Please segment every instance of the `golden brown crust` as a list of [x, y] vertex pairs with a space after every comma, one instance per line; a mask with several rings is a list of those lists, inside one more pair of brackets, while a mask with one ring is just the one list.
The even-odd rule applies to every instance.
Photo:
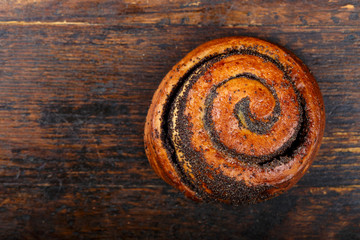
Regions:
[[323, 101], [318, 85], [304, 64], [294, 55], [275, 45], [259, 39], [247, 37], [231, 37], [210, 41], [200, 46], [191, 52], [176, 65], [172, 69], [165, 77], [155, 93], [147, 116], [145, 128], [145, 147], [147, 156], [151, 165], [159, 176], [194, 200], [205, 200], [210, 199], [237, 204], [245, 202], [257, 202], [277, 195], [293, 186], [304, 174], [311, 164], [320, 146], [325, 124], [325, 117]]

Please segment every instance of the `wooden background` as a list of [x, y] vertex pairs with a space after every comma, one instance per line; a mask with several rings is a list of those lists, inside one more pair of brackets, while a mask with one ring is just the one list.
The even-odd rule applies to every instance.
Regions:
[[[196, 1], [174, 0], [125, 1], [105, 0], [1, 0], [0, 6], [0, 239], [274, 239], [360, 239], [360, 80], [360, 1], [323, 0], [319, 1], [220, 1], [202, 0]], [[312, 71], [320, 86], [325, 101], [327, 122], [322, 148], [310, 170], [293, 189], [279, 197], [256, 205], [235, 207], [218, 204], [198, 203], [188, 200], [157, 177], [148, 163], [143, 149], [143, 131], [146, 114], [153, 94], [161, 80], [174, 64], [193, 48], [211, 39], [237, 35], [245, 35], [259, 37], [286, 47], [302, 59]]]

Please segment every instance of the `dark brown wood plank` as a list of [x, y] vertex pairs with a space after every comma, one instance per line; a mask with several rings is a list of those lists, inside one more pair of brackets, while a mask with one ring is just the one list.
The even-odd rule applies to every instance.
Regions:
[[358, 1], [323, 0], [319, 1], [286, 1], [278, 0], [269, 2], [260, 0], [250, 1], [218, 1], [204, 0], [188, 1], [184, 0], [172, 1], [163, 0], [149, 1], [110, 1], [88, 0], [68, 1], [46, 0], [38, 1], [26, 0], [15, 3], [10, 1], [3, 3], [0, 10], [0, 21], [53, 22], [60, 23], [64, 21], [71, 23], [106, 24], [137, 25], [152, 24], [165, 25], [169, 24], [176, 25], [196, 25], [245, 26], [283, 26], [287, 25], [298, 26], [346, 26], [359, 26], [359, 14], [358, 10], [360, 6]]
[[[230, 1], [222, 3], [174, 1], [170, 3], [158, 1], [149, 4], [87, 1], [22, 1], [16, 4], [0, 5], [0, 223], [0, 235], [2, 239], [96, 238], [101, 239], [270, 239], [359, 239], [360, 205], [360, 124], [360, 85], [360, 25], [355, 16], [359, 13], [358, 2], [320, 1], [313, 3], [298, 1], [283, 3], [250, 2], [242, 4]], [[256, 36], [284, 46], [300, 57], [309, 67], [318, 81], [325, 100], [327, 123], [323, 144], [313, 165], [301, 181], [289, 192], [272, 200], [252, 206], [235, 207], [208, 203], [199, 204], [186, 199], [157, 177], [148, 164], [143, 148], [143, 130], [146, 113], [153, 93], [168, 70], [190, 50], [210, 39], [236, 35]], [[303, 13], [308, 24], [301, 24], [299, 18], [290, 19]], [[339, 20], [336, 24], [332, 16], [338, 16]], [[191, 16], [189, 21], [181, 19]], [[251, 12], [250, 16], [240, 14]]]

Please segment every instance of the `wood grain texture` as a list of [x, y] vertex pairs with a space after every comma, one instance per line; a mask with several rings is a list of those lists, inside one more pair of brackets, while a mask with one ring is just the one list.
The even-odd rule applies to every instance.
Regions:
[[[286, 1], [275, 1], [271, 3], [263, 1], [148, 1], [83, 1], [27, 0], [23, 1], [3, 1], [0, 6], [0, 233], [1, 239], [259, 239], [360, 239], [360, 205], [360, 83], [360, 6], [358, 1]], [[325, 101], [327, 123], [322, 147], [310, 170], [291, 191], [272, 200], [251, 206], [234, 207], [216, 204], [199, 204], [185, 198], [157, 177], [149, 165], [143, 149], [143, 131], [146, 114], [153, 94], [161, 80], [174, 64], [198, 45], [211, 39], [239, 35], [246, 35], [262, 38], [288, 48], [304, 61], [317, 79]]]

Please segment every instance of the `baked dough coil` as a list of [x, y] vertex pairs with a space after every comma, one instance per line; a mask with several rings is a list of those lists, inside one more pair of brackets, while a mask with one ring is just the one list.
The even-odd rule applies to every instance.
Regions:
[[150, 163], [159, 176], [194, 200], [214, 200], [234, 204], [253, 203], [268, 199], [281, 193], [293, 186], [305, 173], [311, 164], [320, 146], [325, 124], [325, 117], [323, 101], [318, 85], [304, 64], [296, 57], [283, 48], [259, 39], [247, 37], [230, 37], [211, 41], [200, 46], [191, 52], [175, 66], [166, 76], [155, 93], [148, 113], [145, 128], [145, 149]]

